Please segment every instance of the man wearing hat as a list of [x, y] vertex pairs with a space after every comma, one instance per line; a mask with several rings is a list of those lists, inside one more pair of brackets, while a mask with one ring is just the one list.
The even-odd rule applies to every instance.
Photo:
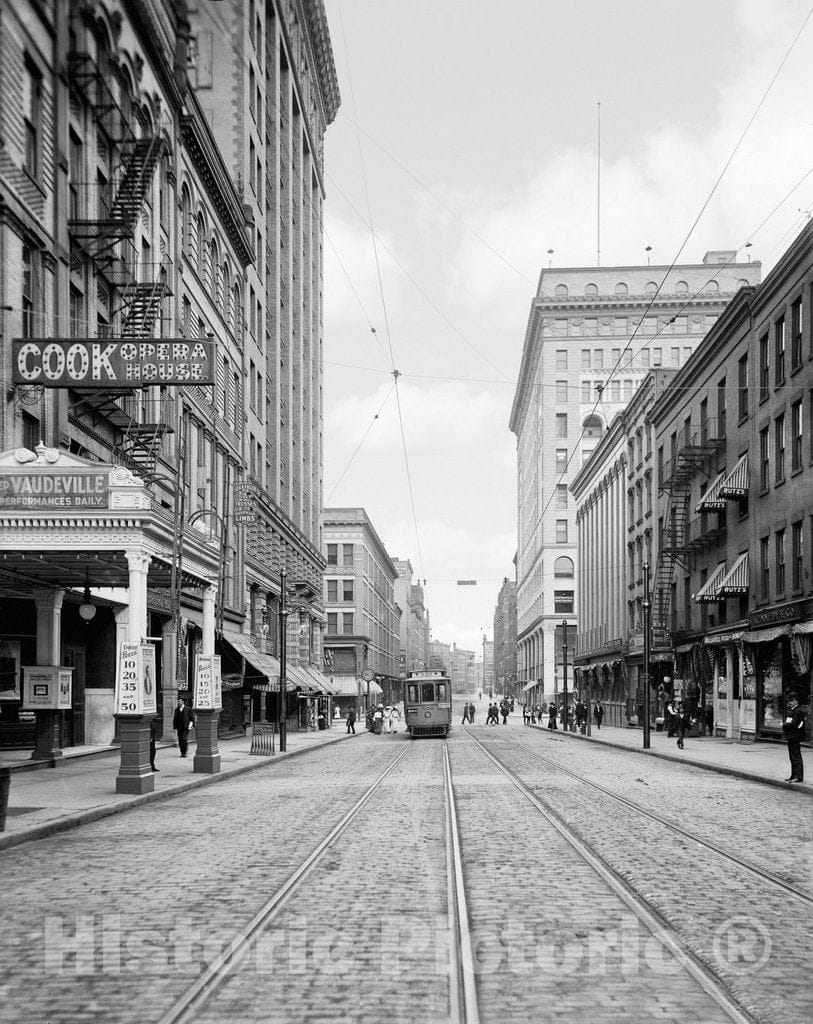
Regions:
[[807, 716], [806, 709], [800, 706], [796, 694], [791, 692], [787, 694], [786, 703], [786, 714], [783, 726], [783, 733], [787, 742], [791, 769], [791, 773], [786, 782], [803, 782], [804, 769], [801, 751], [801, 741], [804, 737]]

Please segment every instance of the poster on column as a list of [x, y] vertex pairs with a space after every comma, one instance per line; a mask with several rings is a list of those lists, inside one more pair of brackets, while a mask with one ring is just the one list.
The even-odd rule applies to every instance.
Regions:
[[142, 700], [141, 709], [142, 714], [157, 714], [156, 679], [156, 656], [154, 644], [140, 644], [141, 658], [141, 696]]
[[214, 710], [213, 697], [213, 672], [212, 657], [199, 655], [196, 664], [193, 710]]
[[23, 666], [23, 708], [33, 710], [70, 710], [72, 705], [72, 691], [73, 669], [68, 667], [48, 666]]
[[212, 657], [212, 678], [213, 710], [222, 710], [222, 689], [221, 658], [218, 654]]
[[141, 644], [124, 640], [120, 645], [117, 666], [115, 698], [115, 714], [126, 715], [141, 714], [143, 685], [141, 667]]

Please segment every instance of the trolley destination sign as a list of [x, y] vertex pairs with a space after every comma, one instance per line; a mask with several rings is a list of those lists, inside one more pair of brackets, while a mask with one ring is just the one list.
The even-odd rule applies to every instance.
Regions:
[[12, 383], [59, 388], [67, 387], [136, 389], [153, 384], [176, 384], [213, 385], [215, 378], [212, 341], [177, 338], [148, 340], [79, 338], [75, 339], [12, 339]]

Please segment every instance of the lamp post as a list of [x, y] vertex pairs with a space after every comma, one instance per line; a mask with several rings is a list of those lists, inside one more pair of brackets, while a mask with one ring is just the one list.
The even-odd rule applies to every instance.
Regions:
[[277, 729], [279, 736], [279, 749], [282, 754], [287, 748], [285, 705], [287, 693], [287, 619], [289, 612], [287, 608], [287, 572], [283, 569], [280, 574], [280, 590], [279, 619], [280, 641], [279, 647], [280, 659], [280, 690], [277, 705]]
[[562, 627], [563, 632], [562, 637], [563, 669], [563, 699], [564, 703], [563, 712], [563, 727], [566, 732], [569, 730], [568, 705], [567, 680], [567, 620], [562, 620]]
[[643, 749], [650, 749], [650, 621], [651, 611], [650, 588], [650, 566], [648, 561], [644, 561], [642, 565], [643, 575], [643, 599], [642, 603], [643, 615], [643, 660], [644, 690], [643, 701], [644, 711], [643, 734]]

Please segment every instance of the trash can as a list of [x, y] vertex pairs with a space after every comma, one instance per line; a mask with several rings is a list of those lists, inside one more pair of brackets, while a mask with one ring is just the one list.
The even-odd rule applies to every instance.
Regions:
[[665, 719], [662, 717], [658, 717], [655, 721], [656, 732], [662, 732], [664, 728]]

